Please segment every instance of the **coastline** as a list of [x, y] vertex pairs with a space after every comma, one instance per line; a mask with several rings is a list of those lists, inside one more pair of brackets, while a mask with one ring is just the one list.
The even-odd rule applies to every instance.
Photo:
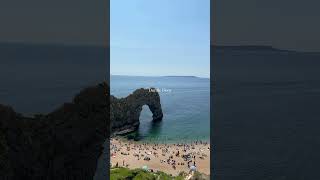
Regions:
[[154, 171], [155, 172], [160, 171], [164, 172], [173, 176], [177, 176], [180, 172], [184, 172], [189, 173], [192, 166], [195, 166], [197, 171], [206, 175], [210, 175], [210, 145], [208, 142], [200, 141], [195, 141], [191, 143], [176, 144], [174, 143], [158, 143], [154, 142], [152, 143], [140, 141], [135, 141], [124, 138], [119, 136], [116, 136], [110, 139], [110, 159], [111, 167], [126, 167], [130, 169], [146, 168], [150, 171]]

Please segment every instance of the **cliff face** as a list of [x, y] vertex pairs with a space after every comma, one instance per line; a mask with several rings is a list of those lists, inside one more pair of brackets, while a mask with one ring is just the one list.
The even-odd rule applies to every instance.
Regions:
[[142, 110], [142, 105], [147, 105], [153, 114], [153, 120], [155, 121], [162, 120], [163, 116], [160, 100], [160, 97], [157, 91], [153, 88], [149, 89], [145, 89], [141, 88], [142, 89], [138, 89], [131, 94], [125, 98], [118, 99], [114, 96], [110, 96], [110, 106], [111, 128], [111, 133], [112, 135], [128, 133], [137, 129], [140, 123], [139, 120], [140, 114]]
[[108, 103], [109, 89], [105, 83], [97, 86], [85, 89], [77, 95], [71, 103], [67, 103], [55, 111], [46, 115], [39, 115], [33, 118], [24, 117], [16, 112], [11, 108], [0, 104], [0, 179], [17, 180], [35, 180], [39, 179], [54, 180], [74, 179], [81, 180], [81, 179], [88, 180], [93, 178], [96, 168], [98, 158], [101, 154], [103, 149], [102, 144], [108, 138], [109, 132], [109, 114]]

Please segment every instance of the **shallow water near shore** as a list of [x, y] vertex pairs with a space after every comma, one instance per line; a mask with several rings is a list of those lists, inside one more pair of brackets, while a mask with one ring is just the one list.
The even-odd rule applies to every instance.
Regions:
[[152, 87], [156, 88], [160, 95], [161, 103], [164, 116], [162, 122], [152, 122], [152, 114], [147, 106], [144, 106], [140, 116], [140, 125], [137, 131], [129, 134], [128, 137], [141, 141], [146, 141], [162, 143], [173, 143], [175, 142], [186, 143], [197, 140], [204, 140], [208, 141], [210, 137], [210, 80], [207, 78], [189, 77], [153, 77], [131, 76], [111, 76], [110, 86], [111, 90], [111, 94], [119, 98], [128, 96], [130, 94], [135, 90], [139, 88], [148, 88]]

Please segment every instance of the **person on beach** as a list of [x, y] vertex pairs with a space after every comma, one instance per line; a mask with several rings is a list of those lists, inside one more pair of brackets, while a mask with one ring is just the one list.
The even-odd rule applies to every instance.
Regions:
[[136, 144], [135, 142], [119, 141], [113, 141], [110, 145], [111, 152], [110, 156], [113, 162], [113, 165], [119, 166], [121, 162], [123, 167], [134, 168], [138, 168], [145, 165], [152, 167], [160, 167], [155, 169], [157, 171], [162, 171], [171, 173], [175, 174], [182, 171], [188, 172], [191, 167], [197, 165], [201, 167], [201, 171], [208, 171], [207, 170], [205, 165], [205, 170], [203, 170], [203, 161], [207, 162], [210, 155], [208, 150], [211, 145], [203, 141], [195, 141], [190, 144], [186, 143], [170, 144], [144, 143], [144, 142]]

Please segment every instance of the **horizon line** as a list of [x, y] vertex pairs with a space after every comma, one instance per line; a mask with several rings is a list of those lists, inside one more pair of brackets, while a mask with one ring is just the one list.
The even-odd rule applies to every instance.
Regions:
[[[38, 45], [61, 46], [69, 47], [71, 46], [76, 47], [74, 46], [83, 47], [87, 47], [106, 48], [111, 48], [110, 44], [101, 43], [89, 43], [69, 42], [64, 42], [66, 43], [60, 42], [35, 42], [17, 41], [0, 41], [0, 44], [8, 44], [33, 45]], [[265, 48], [282, 51], [304, 53], [320, 53], [320, 50], [312, 50], [297, 48], [292, 48], [286, 47], [288, 48], [283, 47], [279, 47], [268, 44], [263, 45], [261, 44], [242, 44], [244, 45], [238, 44], [226, 44], [228, 45], [220, 44], [210, 44], [210, 46], [218, 47], [223, 48], [242, 47], [242, 48], [249, 47], [256, 47]]]
[[255, 47], [259, 48], [270, 49], [276, 51], [290, 52], [301, 53], [320, 53], [320, 50], [310, 50], [298, 48], [280, 47], [275, 46], [268, 44], [263, 45], [261, 44], [242, 44], [244, 45], [238, 44], [229, 44], [225, 45], [221, 44], [210, 44], [211, 47], [224, 48], [255, 48]]
[[190, 77], [199, 78], [203, 78], [210, 79], [210, 75], [209, 77], [205, 76], [201, 76], [189, 75], [133, 75], [117, 74], [110, 74], [110, 76], [124, 76], [139, 77]]

